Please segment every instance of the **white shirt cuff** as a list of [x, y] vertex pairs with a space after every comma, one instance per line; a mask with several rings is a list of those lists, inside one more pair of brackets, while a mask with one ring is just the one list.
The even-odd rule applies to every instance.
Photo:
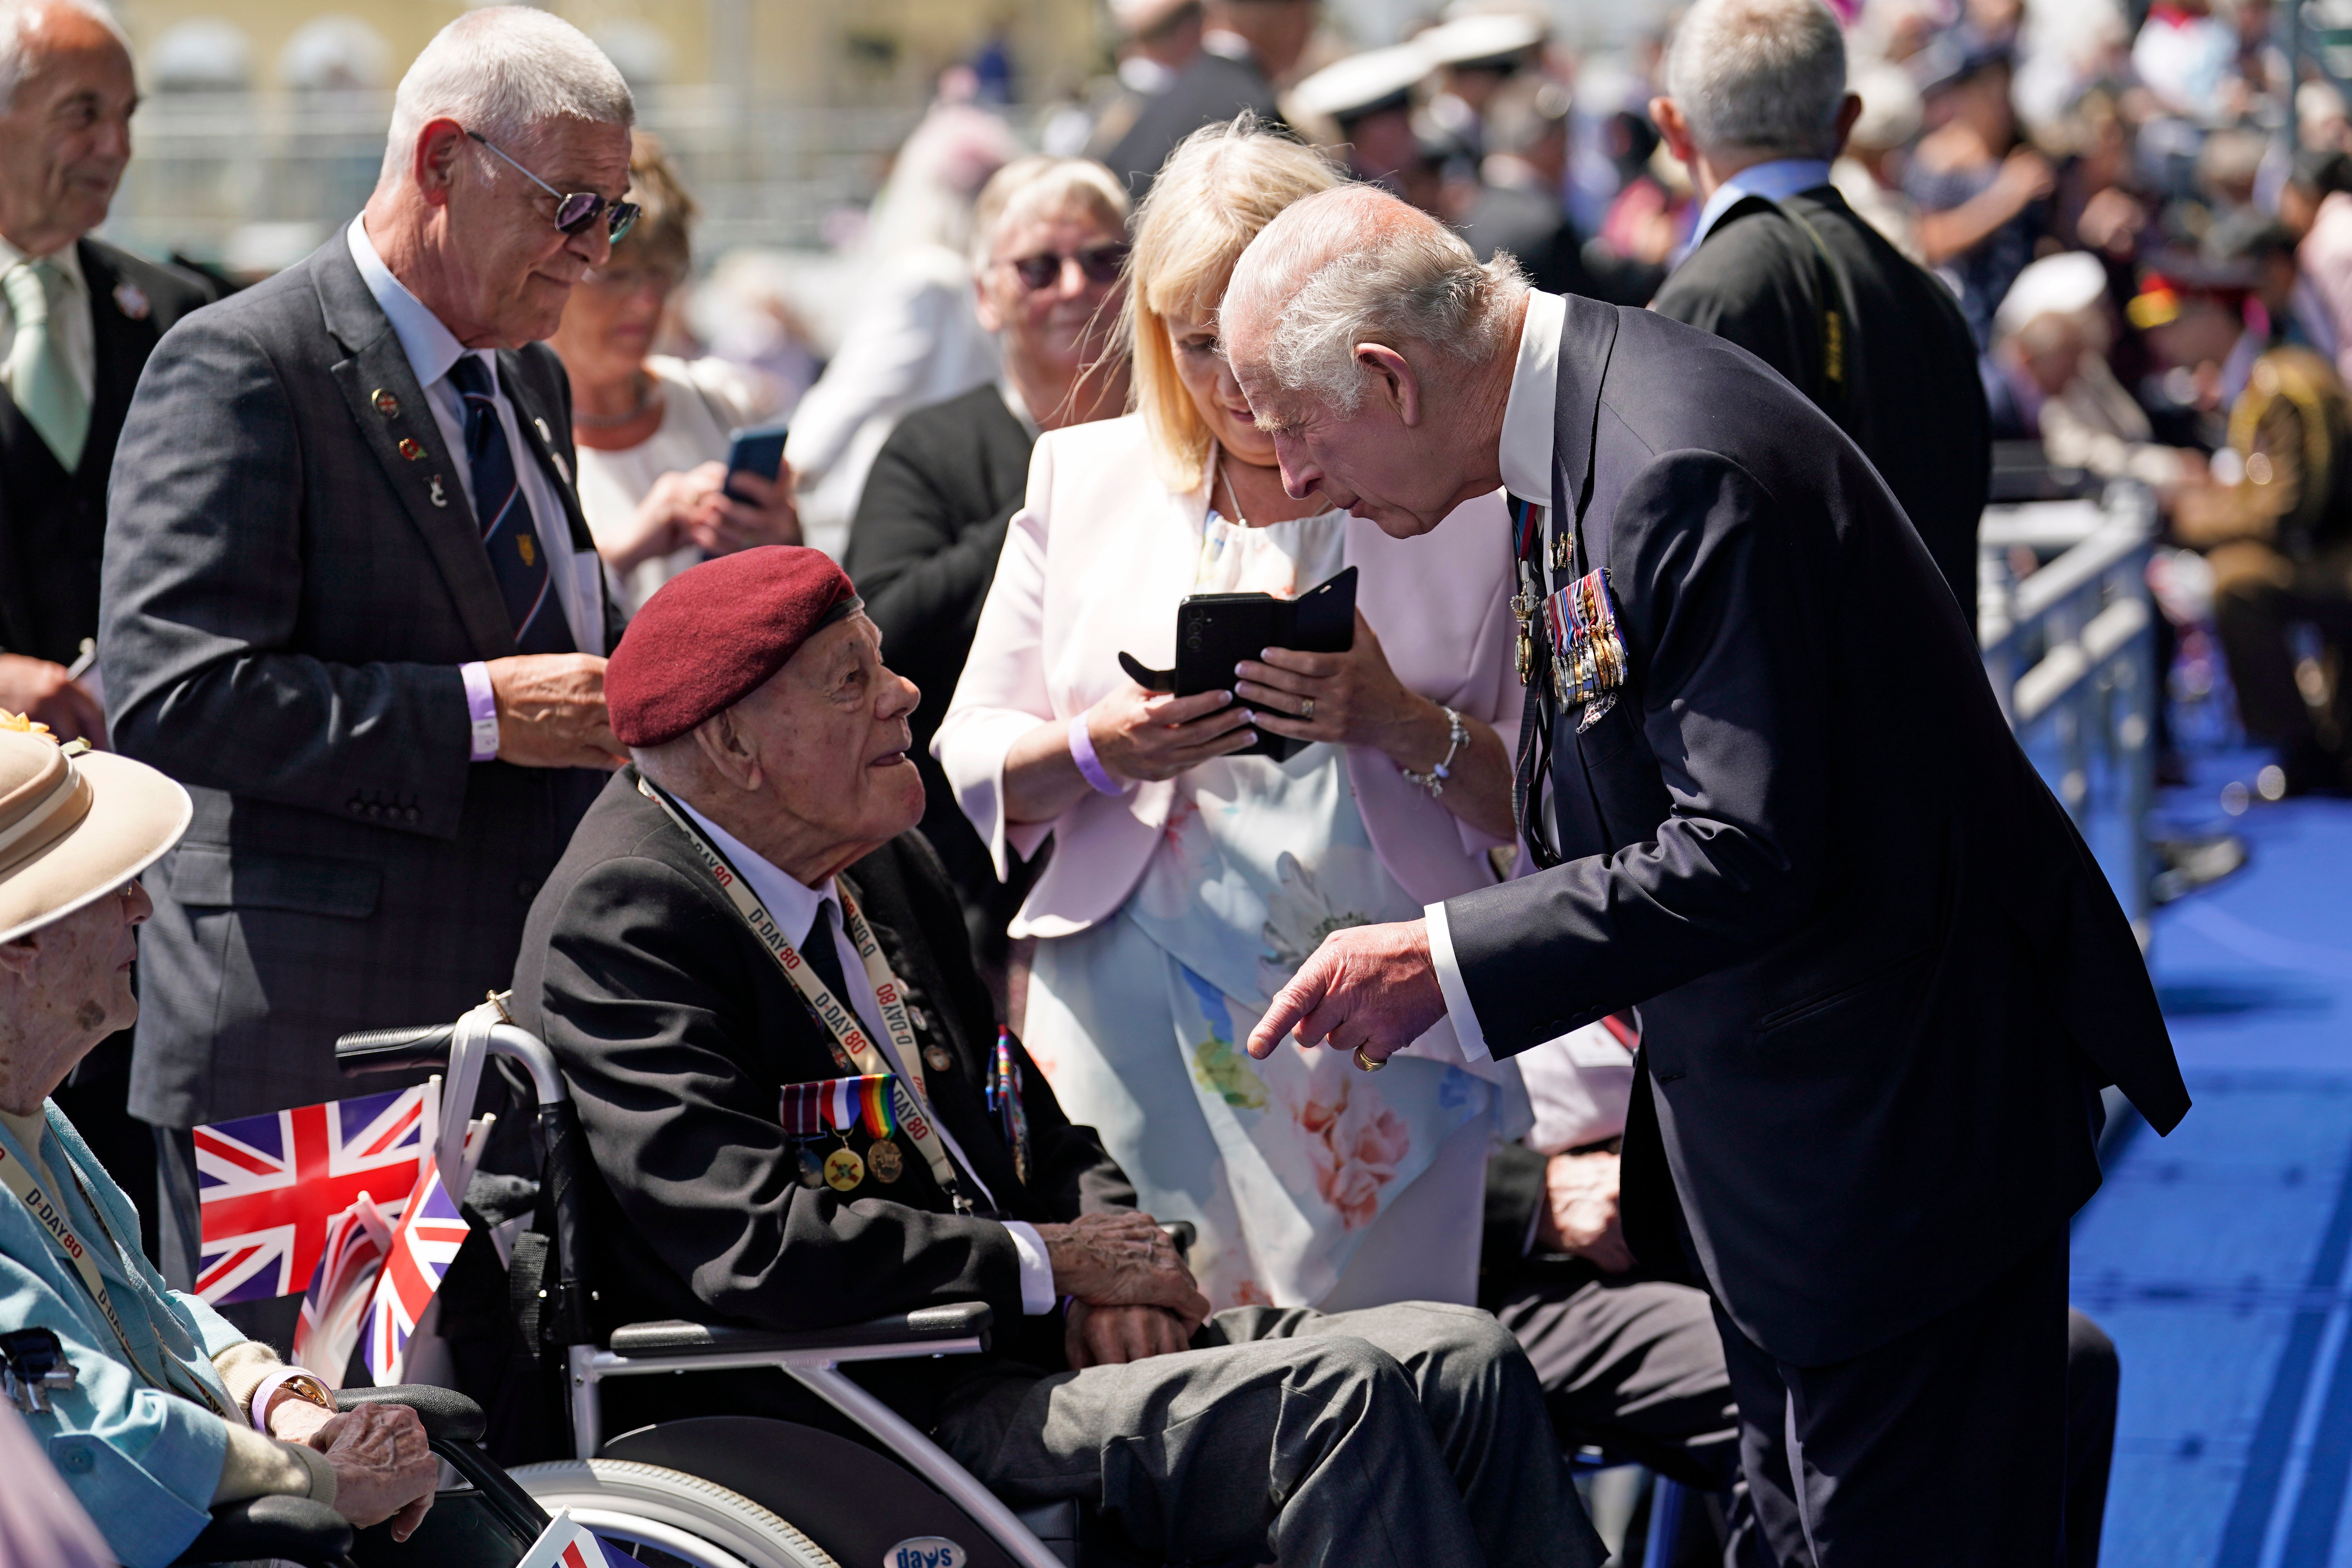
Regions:
[[1003, 1221], [1018, 1251], [1024, 1314], [1030, 1316], [1044, 1316], [1055, 1310], [1057, 1304], [1051, 1264], [1045, 1242], [1034, 1226], [1025, 1222]]
[[1450, 936], [1450, 929], [1444, 903], [1433, 903], [1424, 907], [1427, 935], [1433, 966], [1464, 1060], [1468, 1063], [1493, 1059], [1459, 970]]
[[467, 701], [470, 730], [470, 762], [479, 763], [496, 760], [499, 750], [499, 731], [493, 687], [484, 661], [471, 661], [460, 666], [460, 674]]

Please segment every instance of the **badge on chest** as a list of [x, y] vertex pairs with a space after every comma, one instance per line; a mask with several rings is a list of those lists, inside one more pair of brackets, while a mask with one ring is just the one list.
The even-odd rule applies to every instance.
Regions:
[[1628, 673], [1628, 659], [1605, 567], [1587, 574], [1549, 595], [1542, 605], [1542, 619], [1551, 655], [1550, 665], [1555, 697], [1562, 711], [1578, 709], [1577, 732], [1581, 733], [1612, 710]]

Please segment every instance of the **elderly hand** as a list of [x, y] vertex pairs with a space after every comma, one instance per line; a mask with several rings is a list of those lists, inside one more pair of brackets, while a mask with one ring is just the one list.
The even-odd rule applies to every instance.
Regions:
[[1178, 1248], [1150, 1215], [1133, 1212], [1086, 1215], [1066, 1225], [1042, 1225], [1035, 1228], [1046, 1245], [1055, 1291], [1094, 1307], [1155, 1307], [1168, 1309], [1180, 1321], [1187, 1335], [1207, 1319], [1210, 1310]]
[[1620, 1209], [1620, 1156], [1609, 1152], [1560, 1153], [1550, 1158], [1546, 1168], [1546, 1207], [1538, 1220], [1537, 1245], [1542, 1249], [1582, 1258], [1605, 1273], [1622, 1273], [1635, 1262], [1623, 1238]]
[[1168, 779], [1202, 762], [1246, 748], [1256, 738], [1230, 693], [1221, 690], [1178, 697], [1149, 692], [1129, 681], [1097, 703], [1087, 713], [1088, 732], [1099, 763], [1118, 778], [1152, 782]]
[[680, 549], [692, 541], [691, 525], [716, 491], [724, 476], [723, 466], [712, 461], [691, 469], [668, 471], [656, 478], [625, 526], [607, 526], [597, 533], [598, 555], [616, 572], [625, 574], [640, 564]]
[[85, 688], [68, 677], [65, 667], [47, 660], [15, 654], [0, 654], [0, 708], [47, 725], [60, 741], [85, 739], [101, 749], [106, 743], [105, 718], [101, 707]]
[[1260, 1060], [1272, 1054], [1286, 1030], [1293, 1030], [1302, 1047], [1327, 1044], [1337, 1051], [1362, 1048], [1368, 1058], [1381, 1062], [1410, 1045], [1445, 1015], [1446, 1007], [1432, 961], [1425, 921], [1354, 927], [1331, 933], [1276, 995], [1250, 1037], [1246, 1048]]
[[362, 1529], [390, 1519], [394, 1541], [406, 1541], [431, 1508], [439, 1464], [429, 1449], [424, 1427], [415, 1412], [404, 1406], [366, 1402], [326, 1420], [310, 1437], [309, 1446], [325, 1454], [337, 1478], [336, 1512]]
[[[759, 545], [800, 545], [803, 540], [793, 497], [793, 477], [787, 465], [772, 481], [748, 471], [729, 476], [720, 464], [706, 464], [696, 473], [714, 472], [717, 479], [705, 500], [696, 510], [688, 527], [692, 541], [711, 554], [723, 554]], [[739, 500], [726, 492], [730, 487], [745, 500]]]
[[1070, 1302], [1066, 1313], [1066, 1353], [1073, 1371], [1097, 1365], [1120, 1365], [1190, 1348], [1190, 1331], [1176, 1314], [1159, 1306], [1096, 1306], [1078, 1299]]
[[1394, 676], [1376, 635], [1359, 609], [1351, 649], [1335, 654], [1267, 648], [1261, 660], [1244, 660], [1236, 666], [1236, 696], [1254, 706], [1244, 717], [1259, 730], [1297, 740], [1376, 747], [1404, 766], [1421, 771], [1446, 750], [1450, 727], [1440, 706], [1407, 689]]
[[487, 662], [499, 726], [499, 760], [531, 768], [573, 766], [615, 771], [630, 758], [609, 727], [604, 689], [604, 658], [577, 653], [509, 657]]

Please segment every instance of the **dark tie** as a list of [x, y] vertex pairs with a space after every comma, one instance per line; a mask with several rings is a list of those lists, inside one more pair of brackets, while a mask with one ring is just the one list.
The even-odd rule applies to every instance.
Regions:
[[803, 955], [816, 976], [835, 997], [855, 1016], [858, 1012], [849, 995], [835, 938], [835, 904], [828, 898], [821, 903], [817, 917], [811, 928]]
[[553, 593], [548, 562], [527, 501], [520, 490], [515, 459], [498, 416], [491, 377], [481, 358], [470, 353], [461, 357], [448, 374], [463, 396], [465, 440], [476, 512], [483, 542], [513, 626], [520, 654], [546, 654], [577, 651], [559, 600]]
[[[1522, 721], [1515, 762], [1513, 800], [1516, 822], [1535, 865], [1544, 868], [1559, 863], [1560, 858], [1542, 831], [1541, 815], [1544, 778], [1550, 758], [1549, 710], [1545, 699], [1549, 660], [1540, 614], [1533, 623], [1536, 644], [1534, 659], [1524, 690]], [[1507, 508], [1512, 521], [1515, 555], [1521, 564], [1532, 562], [1538, 595], [1549, 586], [1544, 572], [1545, 549], [1543, 509], [1517, 497], [1507, 495]], [[1518, 575], [1525, 594], [1526, 575]]]

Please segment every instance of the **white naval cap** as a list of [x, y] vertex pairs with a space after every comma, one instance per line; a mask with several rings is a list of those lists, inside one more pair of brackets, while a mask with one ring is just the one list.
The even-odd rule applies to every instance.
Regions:
[[1414, 41], [1423, 47], [1433, 65], [1461, 67], [1492, 61], [1501, 63], [1540, 43], [1548, 30], [1541, 19], [1527, 13], [1514, 10], [1463, 13], [1419, 35]]
[[1300, 81], [1290, 95], [1291, 108], [1301, 116], [1328, 118], [1343, 125], [1382, 110], [1408, 105], [1412, 89], [1429, 73], [1432, 62], [1417, 40], [1370, 50], [1339, 59]]
[[2091, 308], [2107, 294], [2107, 277], [2104, 265], [2089, 252], [2064, 252], [2036, 260], [2021, 270], [1995, 310], [1996, 335], [2011, 336], [2037, 318], [2050, 314], [2074, 314]]

